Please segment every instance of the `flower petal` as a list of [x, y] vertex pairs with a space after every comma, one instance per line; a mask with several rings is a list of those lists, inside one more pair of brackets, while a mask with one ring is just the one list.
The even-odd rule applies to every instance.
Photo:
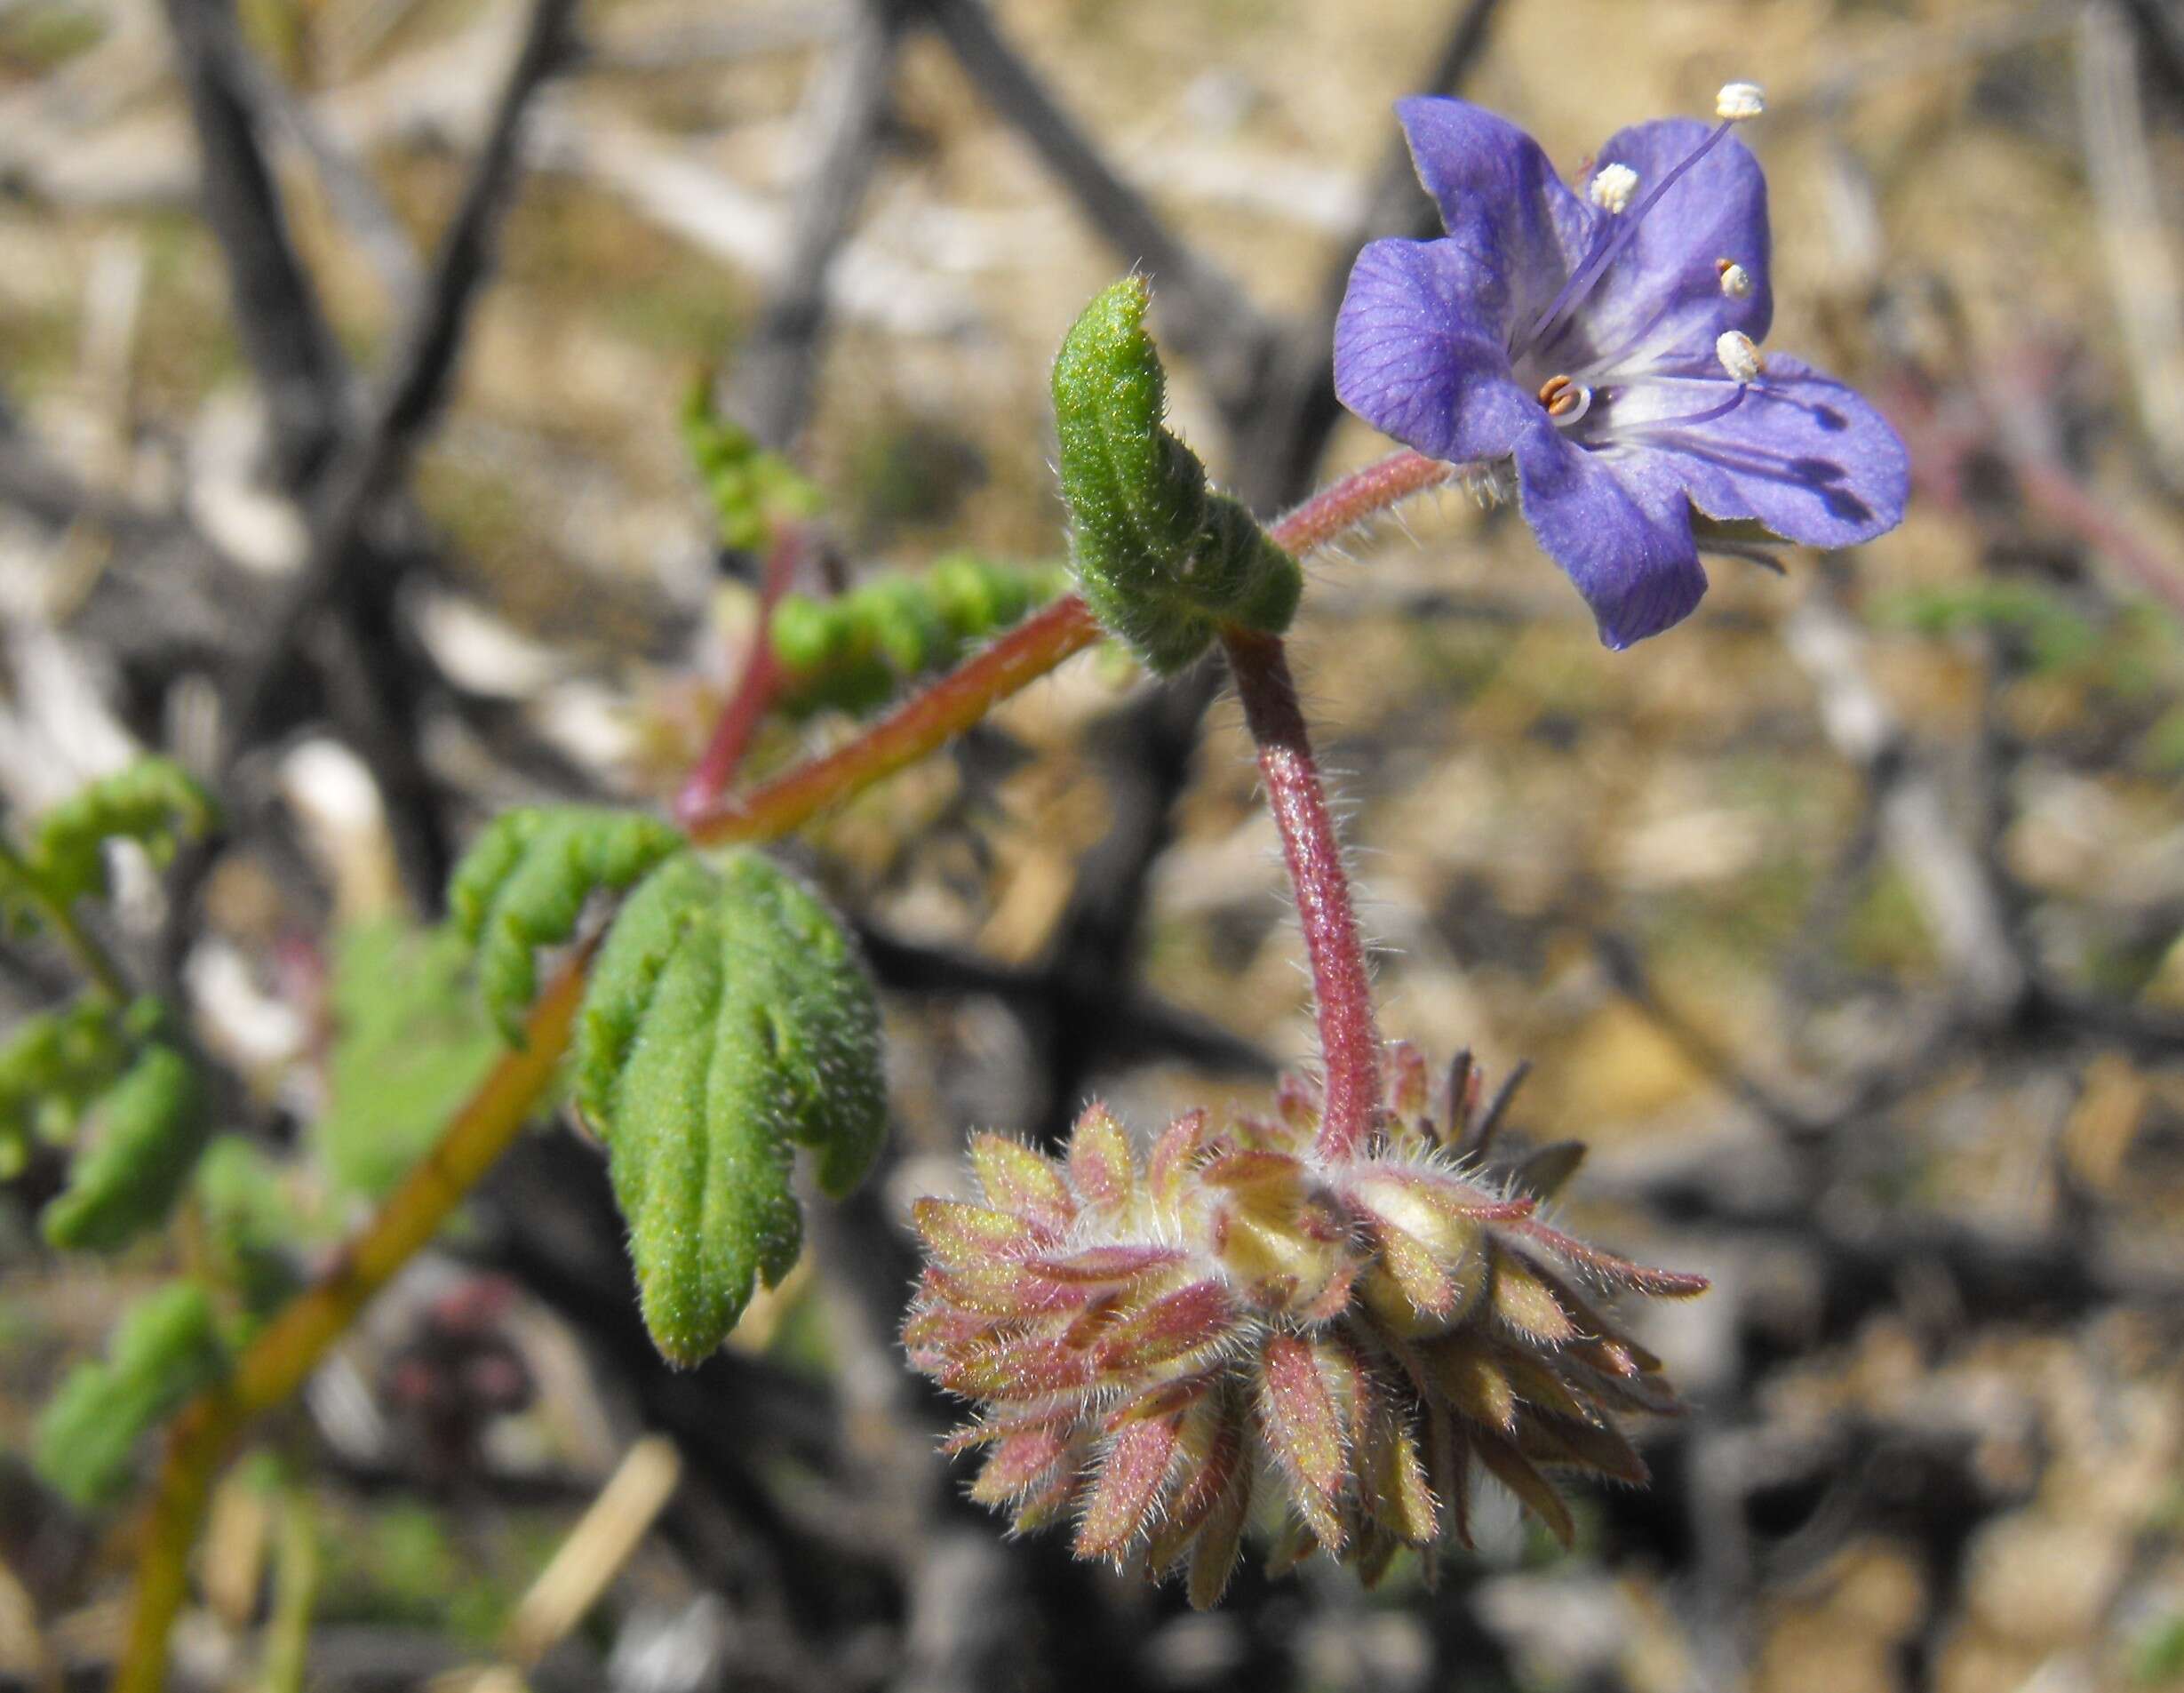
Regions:
[[1490, 264], [1483, 264], [1453, 240], [1421, 242], [1384, 238], [1367, 245], [1355, 263], [1335, 329], [1334, 365], [1336, 393], [1344, 405], [1376, 428], [1431, 458], [1454, 462], [1505, 457], [1518, 431], [1542, 407], [1515, 381], [1504, 347], [1510, 313], [1505, 286]]
[[1658, 472], [1674, 475], [1702, 511], [1718, 519], [1755, 519], [1785, 539], [1819, 547], [1841, 547], [1870, 539], [1901, 522], [1909, 490], [1909, 463], [1903, 443], [1885, 418], [1852, 389], [1787, 355], [1768, 353], [1762, 379], [1748, 388], [1742, 404], [1717, 418], [1681, 428], [1646, 421], [1712, 408], [1691, 397], [1725, 392], [1725, 384], [1672, 383], [1640, 385], [1616, 401], [1615, 434], [1659, 461]]
[[[1592, 285], [1564, 331], [1542, 348], [1540, 355], [1574, 368], [1588, 364], [1626, 370], [1678, 358], [1712, 371], [1715, 341], [1731, 329], [1762, 341], [1771, 321], [1770, 243], [1766, 183], [1758, 162], [1738, 138], [1723, 137], [1644, 213], [1622, 250]], [[1622, 164], [1638, 173], [1639, 201], [1706, 142], [1710, 125], [1678, 117], [1647, 123], [1622, 130], [1601, 148], [1598, 164]], [[1718, 262], [1726, 259], [1742, 267], [1752, 286], [1741, 299], [1723, 293]]]
[[1503, 280], [1520, 329], [1542, 312], [1589, 249], [1602, 215], [1568, 189], [1537, 142], [1508, 120], [1461, 100], [1418, 96], [1399, 102], [1397, 108], [1420, 180], [1438, 204], [1447, 234], [1465, 253]]
[[1671, 476], [1629, 477], [1628, 470], [1657, 455], [1622, 451], [1588, 451], [1571, 443], [1542, 416], [1518, 439], [1515, 453], [1522, 511], [1543, 548], [1563, 567], [1593, 610], [1604, 644], [1617, 650], [1670, 627], [1694, 611], [1707, 586], [1691, 532], [1688, 502]]

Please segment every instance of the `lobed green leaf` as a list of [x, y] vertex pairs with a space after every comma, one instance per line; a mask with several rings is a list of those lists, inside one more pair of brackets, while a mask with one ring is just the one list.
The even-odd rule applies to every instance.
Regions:
[[46, 813], [40, 821], [25, 861], [29, 872], [47, 898], [60, 905], [108, 891], [103, 847], [111, 841], [127, 839], [139, 843], [156, 862], [163, 863], [183, 841], [199, 838], [217, 825], [218, 807], [195, 778], [172, 760], [149, 755], [93, 782]]
[[681, 420], [686, 450], [705, 483], [723, 546], [745, 551], [763, 550], [781, 524], [815, 516], [824, 506], [819, 490], [778, 454], [766, 451], [745, 427], [717, 412], [711, 404], [711, 379], [701, 375], [688, 392]]
[[573, 1074], [578, 1107], [608, 1140], [611, 1181], [627, 1225], [644, 1319], [665, 1356], [693, 1365], [715, 1349], [738, 1320], [759, 1280], [773, 1285], [793, 1266], [801, 1246], [801, 1217], [790, 1186], [793, 1146], [815, 1148], [822, 1188], [841, 1194], [864, 1174], [885, 1134], [877, 1007], [851, 943], [820, 901], [761, 853], [734, 853], [717, 872], [691, 856], [666, 863], [627, 898], [597, 957], [575, 1039]]
[[876, 576], [835, 599], [787, 594], [774, 608], [769, 628], [775, 656], [786, 675], [780, 704], [793, 715], [827, 708], [868, 712], [891, 697], [905, 681], [955, 664], [970, 646], [1016, 623], [1033, 607], [1059, 593], [1063, 581], [1052, 565], [1007, 565], [963, 551], [939, 559], [922, 572]]
[[389, 1192], [431, 1146], [447, 1119], [482, 1079], [501, 1046], [495, 1026], [467, 990], [468, 948], [461, 937], [443, 930], [423, 930], [392, 916], [345, 926], [331, 948], [331, 1009], [334, 1030], [328, 1066], [328, 1103], [311, 1131], [330, 1173], [341, 1188], [376, 1198]]
[[1302, 593], [1302, 570], [1235, 500], [1209, 491], [1202, 462], [1165, 427], [1165, 377], [1158, 355], [1142, 323], [1150, 293], [1143, 278], [1133, 275], [1096, 296], [1065, 338], [1052, 372], [1063, 494], [1072, 517], [1072, 563], [1085, 599], [1103, 623], [1158, 674], [1173, 674], [1200, 656], [1225, 621], [1276, 634], [1287, 628]]
[[477, 947], [478, 990], [508, 1043], [522, 1047], [523, 1019], [537, 993], [536, 952], [570, 940], [586, 899], [597, 890], [625, 891], [684, 844], [670, 826], [641, 813], [590, 807], [513, 810], [496, 819], [458, 866], [449, 884], [450, 914], [458, 930]]
[[227, 1369], [227, 1354], [216, 1329], [212, 1305], [203, 1286], [184, 1281], [160, 1289], [132, 1306], [116, 1328], [104, 1362], [81, 1363], [67, 1377], [38, 1421], [33, 1462], [50, 1484], [83, 1507], [110, 1503], [127, 1479], [132, 1454], [139, 1439], [199, 1390], [218, 1380]]
[[150, 1043], [94, 1107], [96, 1139], [74, 1162], [65, 1190], [48, 1204], [40, 1217], [48, 1242], [61, 1250], [113, 1251], [163, 1222], [187, 1184], [211, 1131], [211, 1098], [196, 1066], [171, 1045]]

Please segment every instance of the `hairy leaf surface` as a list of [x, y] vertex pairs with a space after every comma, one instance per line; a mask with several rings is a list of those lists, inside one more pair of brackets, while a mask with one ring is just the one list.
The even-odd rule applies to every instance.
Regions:
[[1157, 353], [1142, 323], [1150, 295], [1144, 278], [1131, 276], [1106, 289], [1082, 314], [1063, 344], [1052, 373], [1063, 494], [1072, 515], [1072, 561], [1085, 599], [1100, 619], [1158, 674], [1173, 674], [1202, 654], [1224, 620], [1274, 634], [1287, 628], [1300, 597], [1303, 576], [1295, 560], [1271, 541], [1238, 501], [1209, 491], [1202, 462], [1165, 427], [1165, 376]]
[[113, 1332], [106, 1362], [80, 1363], [64, 1380], [38, 1422], [34, 1451], [35, 1465], [49, 1482], [79, 1505], [89, 1507], [109, 1502], [127, 1480], [132, 1453], [139, 1440], [197, 1391], [217, 1380], [226, 1369], [227, 1354], [217, 1331], [211, 1304], [203, 1288], [192, 1281], [168, 1284], [132, 1306]]
[[169, 1044], [148, 1044], [95, 1107], [95, 1139], [75, 1159], [66, 1187], [43, 1211], [40, 1222], [48, 1242], [63, 1250], [113, 1251], [164, 1222], [189, 1178], [211, 1129], [211, 1106], [205, 1082], [193, 1062]]
[[523, 1019], [537, 993], [536, 952], [571, 939], [586, 899], [597, 890], [624, 891], [684, 845], [680, 835], [666, 824], [641, 813], [588, 807], [511, 810], [494, 820], [458, 866], [450, 883], [449, 904], [453, 922], [476, 946], [479, 992], [509, 1044], [522, 1046]]
[[630, 895], [599, 954], [577, 1032], [573, 1077], [579, 1107], [609, 1142], [612, 1183], [628, 1226], [645, 1320], [665, 1356], [693, 1365], [716, 1348], [740, 1316], [759, 1279], [773, 1285], [793, 1266], [801, 1244], [801, 1217], [789, 1185], [793, 1146], [813, 1147], [822, 1188], [839, 1195], [863, 1176], [885, 1132], [876, 1004], [850, 942], [822, 903], [761, 853], [735, 853], [716, 871], [691, 856], [666, 863]]

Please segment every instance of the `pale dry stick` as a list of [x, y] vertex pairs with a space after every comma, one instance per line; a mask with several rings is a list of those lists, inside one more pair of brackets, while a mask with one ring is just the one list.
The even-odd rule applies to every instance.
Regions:
[[164, 0], [200, 147], [202, 208], [227, 265], [236, 331], [267, 408], [275, 478], [287, 491], [299, 492], [314, 480], [342, 435], [346, 363], [291, 237], [286, 212], [257, 132], [252, 109], [236, 85], [229, 42], [234, 21], [225, 0]]
[[36, 1693], [63, 1693], [63, 1667], [52, 1650], [41, 1623], [36, 1599], [4, 1558], [0, 1558], [0, 1652]]
[[738, 354], [733, 390], [736, 406], [763, 444], [784, 450], [801, 429], [809, 410], [829, 295], [828, 280], [866, 193], [882, 149], [908, 0], [865, 0], [843, 44], [820, 72], [807, 98], [798, 127], [816, 146], [815, 162], [797, 194], [785, 269]]
[[275, 1563], [274, 1609], [265, 1629], [261, 1693], [304, 1693], [312, 1619], [323, 1576], [317, 1506], [306, 1482], [291, 1477], [283, 1489]]
[[406, 230], [370, 174], [307, 101], [301, 99], [253, 52], [232, 27], [220, 30], [214, 47], [228, 58], [230, 84], [250, 106], [260, 130], [283, 132], [310, 164], [323, 186], [330, 209], [347, 228], [397, 308], [409, 308], [423, 279], [423, 264]]
[[[586, 36], [591, 62], [601, 68], [617, 71], [686, 71], [694, 65], [728, 63], [823, 45], [838, 39], [852, 25], [857, 8], [847, 4], [822, 4], [817, 0], [779, 0], [767, 8], [743, 7], [724, 15], [708, 8], [651, 6], [615, 10], [600, 18]], [[673, 12], [664, 19], [650, 13]]]
[[635, 1441], [596, 1498], [516, 1606], [498, 1643], [502, 1657], [514, 1665], [526, 1669], [535, 1666], [584, 1617], [636, 1550], [682, 1482], [682, 1459], [671, 1438], [655, 1434]]
[[1226, 414], [1239, 415], [1253, 403], [1273, 329], [1232, 278], [1176, 236], [1142, 194], [1120, 177], [1024, 59], [1000, 33], [984, 0], [912, 0], [925, 21], [941, 36], [990, 108], [1035, 149], [1095, 228], [1126, 261], [1143, 267], [1160, 284], [1160, 309], [1175, 350], [1202, 366]]
[[1989, 868], [1950, 820], [1940, 785], [1916, 751], [1895, 713], [1869, 679], [1864, 663], [1865, 634], [1825, 585], [1818, 582], [1784, 623], [1784, 644], [1814, 685], [1823, 728], [1839, 752], [1859, 768], [1877, 790], [1884, 839], [1908, 876], [1952, 978], [1967, 996], [1974, 1018], [2000, 1021], [2022, 1005], [2033, 978]]
[[2077, 99], [2082, 144], [2098, 217], [2105, 272], [2128, 355], [2127, 370], [2138, 412], [2162, 479], [2172, 490], [2184, 490], [2184, 276], [2180, 276], [2171, 234], [2164, 221], [2148, 155], [2140, 81], [2138, 41], [2131, 24], [2113, 4], [2096, 0], [2080, 16], [2076, 36]]

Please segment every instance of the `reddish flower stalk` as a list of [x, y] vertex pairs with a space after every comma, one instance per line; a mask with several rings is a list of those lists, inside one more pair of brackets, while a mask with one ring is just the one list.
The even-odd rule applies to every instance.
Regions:
[[1325, 1077], [1325, 1114], [1317, 1145], [1322, 1155], [1340, 1156], [1363, 1147], [1371, 1133], [1382, 1094], [1380, 1042], [1373, 1011], [1369, 978], [1336, 833], [1327, 805], [1296, 691], [1279, 638], [1231, 627], [1223, 638], [1256, 749], [1270, 809], [1280, 835], [1311, 964]]
[[1367, 466], [1326, 488], [1271, 525], [1268, 532], [1277, 544], [1294, 555], [1304, 555], [1409, 497], [1453, 479], [1463, 467], [1405, 450]]
[[753, 643], [736, 686], [722, 708], [707, 745], [676, 797], [674, 815], [685, 827], [713, 808], [733, 779], [777, 691], [783, 673], [771, 642], [771, 618], [775, 608], [792, 583], [809, 545], [809, 532], [800, 524], [784, 524], [767, 557]]

